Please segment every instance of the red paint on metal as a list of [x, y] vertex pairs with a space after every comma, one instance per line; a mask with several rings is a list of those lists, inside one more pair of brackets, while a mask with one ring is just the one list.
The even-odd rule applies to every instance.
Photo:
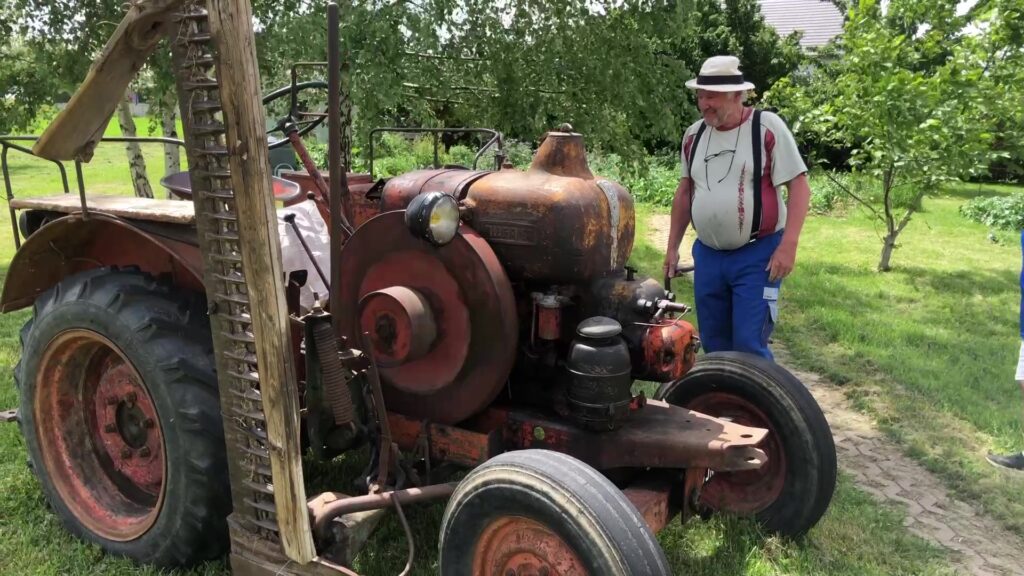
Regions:
[[394, 286], [366, 294], [361, 300], [360, 328], [362, 332], [369, 334], [374, 350], [374, 358], [383, 367], [395, 366], [418, 359], [424, 355], [436, 339], [437, 329], [429, 304], [424, 297], [414, 290], [401, 286]]
[[427, 449], [433, 462], [449, 462], [470, 467], [477, 466], [503, 451], [500, 428], [480, 432], [408, 418], [399, 414], [389, 413], [388, 418], [392, 434], [392, 439], [402, 450], [415, 453], [422, 456], [422, 449]]
[[165, 486], [164, 445], [156, 409], [137, 371], [114, 344], [95, 332], [78, 329], [62, 332], [46, 346], [35, 382], [36, 391], [33, 409], [44, 467], [64, 503], [79, 522], [101, 537], [115, 541], [130, 541], [144, 534], [155, 523], [161, 507]]
[[96, 415], [92, 431], [93, 437], [98, 439], [113, 463], [114, 469], [122, 474], [136, 486], [154, 496], [158, 495], [162, 485], [164, 469], [162, 437], [159, 430], [156, 410], [148, 394], [134, 375], [134, 369], [119, 359], [108, 356], [102, 364], [94, 366], [94, 373], [87, 374], [87, 379], [98, 381], [94, 396], [94, 407]]
[[622, 490], [624, 494], [641, 514], [651, 531], [656, 534], [664, 528], [677, 512], [671, 501], [672, 490], [678, 484], [681, 479], [678, 475], [658, 474], [660, 475], [642, 478]]
[[644, 335], [642, 344], [643, 352], [643, 365], [638, 372], [637, 377], [646, 380], [661, 382], [668, 382], [680, 379], [692, 368], [696, 360], [695, 336], [696, 332], [692, 325], [684, 320], [667, 320], [658, 325], [648, 327]]
[[538, 306], [537, 336], [542, 339], [547, 340], [558, 340], [561, 334], [561, 309]]
[[[346, 215], [351, 224], [357, 228], [373, 217], [381, 213], [379, 197], [371, 198], [366, 195], [373, 186], [373, 181], [368, 173], [347, 173], [347, 180], [349, 187], [349, 195], [342, 198]], [[280, 177], [284, 179], [298, 183], [304, 192], [296, 202], [303, 201], [308, 193], [317, 193], [318, 188], [313, 176], [303, 171], [280, 171]], [[329, 188], [330, 182], [329, 173], [321, 172], [325, 183]], [[291, 201], [285, 205], [291, 205]]]
[[767, 455], [767, 463], [757, 470], [729, 472], [716, 471], [701, 490], [701, 501], [713, 509], [742, 514], [752, 514], [768, 508], [779, 496], [784, 486], [788, 464], [779, 439], [779, 432], [772, 427], [769, 419], [757, 406], [740, 397], [731, 394], [715, 392], [699, 396], [687, 404], [689, 408], [730, 420], [737, 424], [768, 429], [770, 434], [758, 445]]
[[474, 552], [473, 565], [473, 574], [483, 576], [534, 576], [542, 574], [553, 576], [582, 576], [588, 573], [579, 557], [565, 541], [546, 526], [534, 520], [519, 516], [507, 516], [499, 518], [484, 528]]
[[202, 259], [197, 246], [187, 241], [190, 236], [194, 240], [194, 231], [185, 226], [167, 228], [181, 233], [181, 239], [174, 239], [147, 233], [121, 218], [92, 213], [87, 219], [79, 215], [70, 215], [51, 222], [31, 235], [16, 253], [9, 268], [0, 302], [0, 310], [8, 312], [30, 305], [37, 296], [67, 276], [81, 271], [104, 266], [135, 266], [155, 276], [167, 276], [174, 285], [186, 290], [202, 292]]
[[437, 326], [437, 337], [432, 347], [423, 357], [400, 365], [381, 369], [385, 397], [389, 411], [448, 424], [458, 422], [480, 411], [490, 404], [504, 386], [514, 361], [518, 331], [515, 302], [511, 286], [498, 259], [485, 241], [468, 226], [463, 225], [453, 241], [440, 248], [411, 235], [404, 224], [404, 213], [396, 211], [380, 215], [361, 226], [345, 246], [342, 254], [339, 317], [342, 335], [352, 337], [360, 330], [358, 302], [368, 293], [394, 286], [403, 286], [420, 293], [429, 304]]

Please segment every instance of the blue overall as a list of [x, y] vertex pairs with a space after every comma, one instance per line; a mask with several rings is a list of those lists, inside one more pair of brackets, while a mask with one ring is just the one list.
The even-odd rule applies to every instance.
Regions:
[[724, 251], [712, 249], [697, 240], [693, 244], [695, 304], [702, 346], [707, 352], [724, 351], [737, 351], [755, 354], [770, 359], [774, 358], [767, 344], [778, 316], [778, 299], [781, 280], [769, 282], [769, 273], [766, 269], [772, 255], [781, 242], [783, 232], [779, 231], [734, 250]]

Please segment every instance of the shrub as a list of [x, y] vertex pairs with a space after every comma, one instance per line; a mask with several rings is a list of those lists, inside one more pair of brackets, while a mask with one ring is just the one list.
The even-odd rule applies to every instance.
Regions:
[[1012, 231], [1024, 230], [1024, 194], [1017, 193], [1005, 196], [985, 197], [974, 198], [960, 207], [960, 213], [969, 219], [997, 229]]

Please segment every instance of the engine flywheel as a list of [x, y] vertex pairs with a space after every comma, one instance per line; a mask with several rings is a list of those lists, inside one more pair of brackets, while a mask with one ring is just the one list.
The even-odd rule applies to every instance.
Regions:
[[409, 416], [452, 425], [473, 415], [491, 403], [505, 384], [514, 362], [518, 329], [515, 302], [509, 279], [489, 244], [469, 226], [462, 225], [454, 240], [440, 248], [412, 235], [406, 227], [402, 210], [381, 214], [362, 225], [346, 243], [341, 255], [340, 324], [352, 347], [363, 348], [363, 334], [369, 334], [370, 346], [379, 366], [387, 409]]

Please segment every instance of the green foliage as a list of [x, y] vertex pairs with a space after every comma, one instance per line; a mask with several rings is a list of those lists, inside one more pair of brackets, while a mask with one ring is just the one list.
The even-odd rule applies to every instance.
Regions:
[[[886, 270], [897, 238], [921, 204], [921, 200], [944, 183], [982, 173], [993, 158], [992, 145], [1000, 128], [998, 119], [1020, 105], [1006, 100], [1002, 93], [1018, 91], [994, 83], [995, 75], [1019, 76], [1020, 65], [993, 58], [992, 49], [1020, 51], [1020, 45], [1012, 46], [994, 39], [990, 28], [988, 33], [967, 33], [967, 25], [982, 23], [982, 15], [956, 16], [956, 4], [943, 0], [892, 0], [885, 12], [877, 0], [861, 0], [852, 8], [837, 48], [808, 74], [795, 74], [776, 84], [767, 98], [789, 118], [799, 138], [851, 148], [850, 167], [878, 183], [878, 193], [866, 196], [848, 188], [843, 190], [862, 205], [885, 227], [879, 270]], [[999, 11], [983, 16], [990, 24], [1001, 18]]]
[[1024, 230], [1024, 194], [1019, 193], [1006, 196], [978, 197], [972, 199], [960, 207], [960, 213], [969, 219], [993, 228], [1010, 231]]

